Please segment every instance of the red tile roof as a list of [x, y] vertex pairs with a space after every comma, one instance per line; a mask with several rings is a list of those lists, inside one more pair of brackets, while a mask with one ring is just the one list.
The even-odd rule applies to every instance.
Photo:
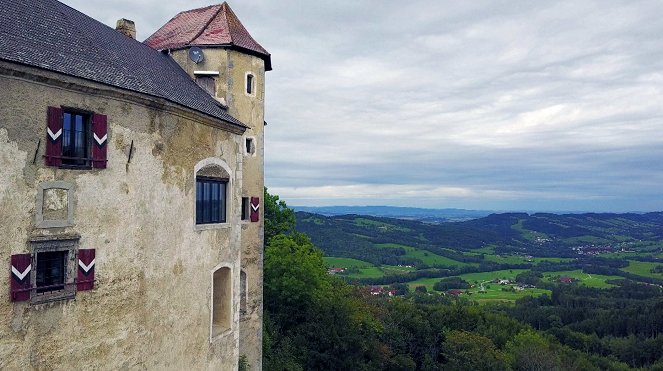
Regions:
[[259, 43], [255, 41], [239, 20], [228, 4], [225, 2], [221, 4], [181, 12], [174, 17], [143, 42], [156, 50], [177, 49], [193, 46], [221, 46], [234, 47], [257, 55], [265, 60], [265, 70], [271, 70], [271, 56]]

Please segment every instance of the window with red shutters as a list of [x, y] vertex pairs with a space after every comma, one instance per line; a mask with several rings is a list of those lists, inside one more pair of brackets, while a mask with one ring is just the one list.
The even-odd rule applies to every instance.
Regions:
[[106, 168], [108, 134], [107, 119], [105, 115], [70, 108], [54, 107], [48, 107], [47, 122], [47, 139], [45, 161], [47, 166], [85, 169], [94, 168], [101, 169]]

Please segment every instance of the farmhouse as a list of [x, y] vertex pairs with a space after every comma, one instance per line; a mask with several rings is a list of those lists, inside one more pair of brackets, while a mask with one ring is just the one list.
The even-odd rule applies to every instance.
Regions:
[[271, 70], [270, 54], [252, 38], [227, 3], [179, 13], [147, 40], [138, 42], [134, 22], [120, 19], [115, 30], [55, 0], [16, 1], [0, 0], [0, 234], [3, 238], [0, 257], [8, 271], [0, 277], [0, 319], [0, 369], [47, 368], [94, 369], [236, 369], [240, 355], [245, 355], [252, 369], [261, 369], [262, 321], [262, 216], [265, 71]]

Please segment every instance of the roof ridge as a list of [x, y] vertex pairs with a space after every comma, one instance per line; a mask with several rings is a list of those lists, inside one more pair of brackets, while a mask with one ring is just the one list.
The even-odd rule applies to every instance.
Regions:
[[212, 5], [210, 6], [197, 9], [190, 10], [189, 12], [196, 10], [207, 8], [216, 7], [218, 6], [218, 10], [213, 14], [201, 28], [198, 33], [193, 36], [188, 42], [187, 44], [189, 44], [200, 36], [206, 31], [208, 26], [211, 24], [221, 11], [223, 8], [223, 4], [219, 4], [217, 5]]

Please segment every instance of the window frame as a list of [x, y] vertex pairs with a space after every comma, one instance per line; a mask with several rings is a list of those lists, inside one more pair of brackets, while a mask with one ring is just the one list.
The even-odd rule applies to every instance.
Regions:
[[[62, 148], [60, 152], [61, 160], [60, 168], [71, 169], [91, 169], [93, 160], [92, 155], [92, 118], [95, 112], [70, 107], [62, 106]], [[65, 156], [65, 141], [67, 132], [71, 132], [71, 137], [69, 140], [75, 140], [75, 130], [65, 130], [65, 118], [67, 114], [74, 116], [82, 116], [84, 121], [83, 123], [84, 127], [84, 152], [83, 157], [77, 156]], [[66, 163], [69, 162], [75, 162], [76, 160], [83, 163]]]
[[253, 72], [249, 71], [248, 70], [245, 74], [245, 87], [244, 91], [245, 95], [255, 97], [256, 95], [256, 76]]
[[[59, 239], [35, 239], [31, 241], [32, 253], [32, 265], [35, 271], [31, 276], [31, 287], [30, 300], [31, 304], [36, 304], [73, 299], [76, 295], [77, 289], [76, 285], [78, 250], [79, 237], [67, 237]], [[37, 282], [40, 266], [39, 262], [41, 254], [50, 253], [55, 252], [64, 252], [63, 265], [63, 281], [62, 285], [53, 285], [61, 288], [57, 289], [53, 287], [49, 290], [40, 291], [40, 287], [43, 288], [49, 286], [38, 286]]]
[[[197, 226], [206, 225], [225, 224], [228, 220], [228, 193], [229, 179], [225, 178], [218, 178], [206, 176], [196, 175], [195, 210], [195, 223]], [[205, 184], [214, 185], [219, 185], [218, 203], [217, 210], [219, 214], [218, 219], [213, 217], [211, 214], [215, 211], [214, 196], [210, 192], [209, 199], [199, 200], [200, 193], [199, 182], [204, 188]], [[206, 202], [210, 205], [201, 208], [201, 202]], [[205, 217], [205, 212], [209, 212], [210, 218]], [[205, 195], [203, 191], [203, 199]]]
[[250, 222], [250, 198], [248, 197], [242, 197], [241, 200], [241, 211], [240, 220], [243, 222]]

